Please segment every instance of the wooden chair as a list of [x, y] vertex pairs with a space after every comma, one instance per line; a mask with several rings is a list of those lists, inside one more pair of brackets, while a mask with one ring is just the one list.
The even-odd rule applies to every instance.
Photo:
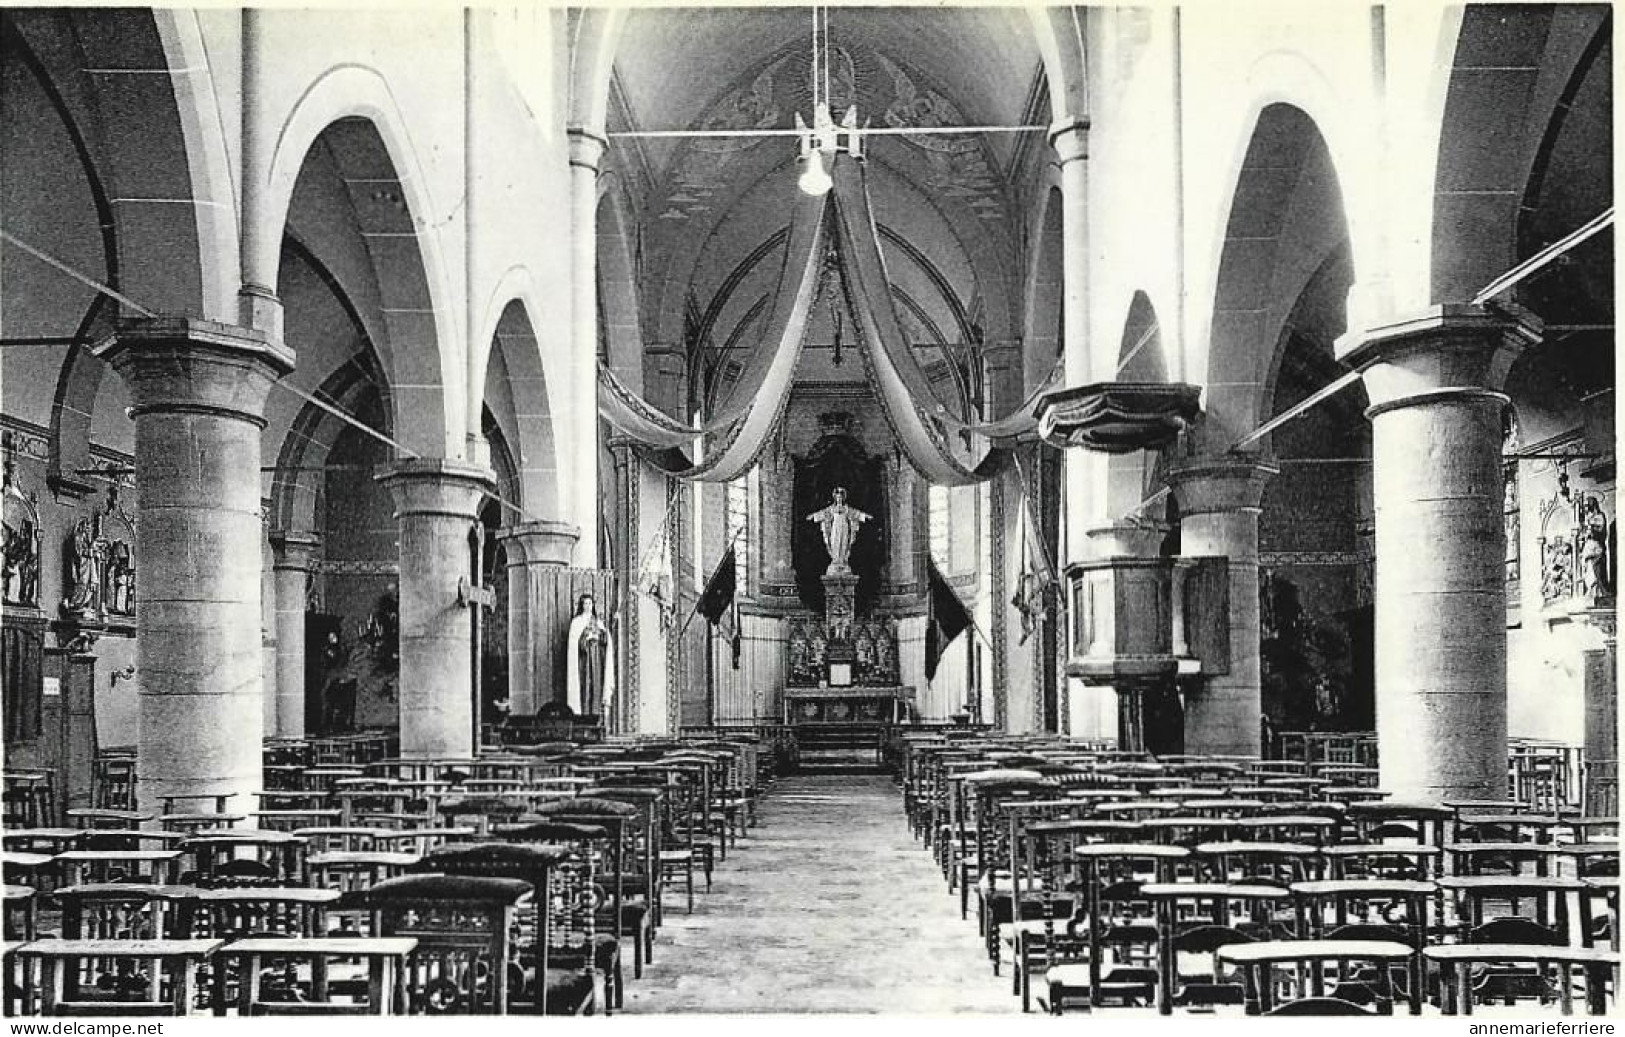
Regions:
[[540, 804], [534, 813], [542, 820], [603, 827], [610, 833], [607, 875], [604, 882], [605, 896], [598, 909], [599, 929], [614, 933], [617, 941], [629, 934], [642, 943], [645, 961], [651, 960], [653, 921], [651, 905], [641, 896], [642, 888], [635, 884], [629, 887], [626, 861], [636, 859], [636, 839], [639, 809], [634, 805], [614, 800], [584, 796]]
[[[96, 883], [61, 887], [51, 894], [60, 910], [61, 934], [66, 941], [112, 943], [135, 941], [159, 941], [189, 935], [180, 920], [184, 917], [184, 900], [196, 893], [192, 888], [143, 883]], [[57, 998], [71, 1002], [80, 1000], [83, 992], [94, 992], [95, 997], [108, 998], [140, 989], [145, 981], [137, 970], [138, 964], [125, 956], [87, 957], [65, 960], [59, 969]]]
[[409, 1014], [504, 1014], [527, 1005], [534, 978], [527, 980], [512, 940], [519, 904], [531, 895], [531, 884], [517, 879], [418, 873], [390, 879], [369, 889], [343, 894], [339, 908], [368, 913], [368, 930], [373, 936], [414, 938], [419, 942], [408, 961], [404, 985]]
[[137, 776], [137, 761], [133, 755], [113, 755], [105, 752], [96, 759], [93, 770], [93, 806], [101, 808], [134, 810], [136, 805], [135, 791]]
[[310, 884], [316, 888], [346, 891], [365, 889], [401, 874], [420, 861], [417, 854], [376, 851], [338, 851], [312, 855], [306, 860]]
[[[1231, 924], [1232, 909], [1251, 910], [1256, 928], [1261, 913], [1290, 896], [1285, 888], [1266, 885], [1214, 883], [1152, 883], [1141, 887], [1140, 894], [1156, 901], [1157, 911], [1159, 988], [1157, 997], [1159, 1014], [1168, 1015], [1176, 1005], [1205, 1007], [1220, 1004], [1242, 1003], [1236, 996], [1242, 991], [1219, 975], [1217, 958], [1211, 975], [1192, 977], [1181, 986], [1178, 958], [1180, 954], [1213, 953], [1232, 943], [1252, 943], [1257, 937]], [[1197, 908], [1190, 920], [1181, 916], [1180, 905]]]
[[[1059, 1015], [1067, 1001], [1085, 996], [1091, 1008], [1104, 1007], [1109, 1001], [1121, 1004], [1145, 1004], [1155, 996], [1160, 978], [1154, 964], [1161, 934], [1153, 918], [1151, 902], [1141, 896], [1145, 876], [1164, 882], [1172, 880], [1176, 868], [1190, 856], [1186, 848], [1161, 845], [1105, 842], [1079, 845], [1071, 852], [1082, 864], [1083, 905], [1066, 930], [1069, 936], [1076, 935], [1081, 920], [1087, 927], [1083, 961], [1055, 963], [1045, 970], [1048, 1010]], [[1085, 822], [1092, 824], [1127, 824], [1123, 822]]]
[[644, 960], [651, 960], [654, 933], [662, 923], [660, 885], [662, 880], [660, 859], [662, 826], [661, 819], [666, 793], [662, 787], [605, 787], [594, 789], [593, 797], [628, 803], [638, 808], [637, 822], [629, 865], [630, 872], [623, 881], [630, 902], [639, 900], [648, 907], [645, 916], [647, 923], [640, 928], [626, 927], [634, 936], [634, 976], [641, 979]]
[[[601, 943], [595, 939], [591, 861], [560, 844], [497, 842], [444, 847], [432, 852], [414, 868], [425, 873], [432, 870], [445, 875], [525, 881], [538, 893], [518, 906], [514, 960], [519, 964], [517, 994], [532, 1010], [555, 1015], [590, 1014], [602, 1001], [598, 991], [610, 980], [594, 973], [595, 958]], [[617, 943], [609, 936], [606, 969], [612, 975], [618, 966]], [[607, 836], [603, 829], [594, 830], [598, 839]]]
[[[548, 968], [565, 972], [592, 969], [601, 988], [606, 1014], [623, 1004], [624, 992], [619, 940], [613, 932], [600, 932], [597, 905], [605, 900], [604, 885], [613, 855], [609, 843], [613, 837], [609, 829], [598, 825], [550, 821], [505, 827], [498, 834], [509, 843], [557, 858], [537, 878], [517, 873], [512, 876], [545, 883], [552, 905], [567, 905], [567, 911], [555, 911], [546, 932], [537, 934], [536, 940], [547, 939]], [[483, 846], [446, 848], [430, 855], [422, 867], [454, 871], [443, 862], [462, 859], [484, 861], [487, 852]], [[640, 962], [642, 939], [634, 932], [634, 943]], [[568, 977], [560, 976], [555, 982], [567, 985]]]
[[[61, 940], [39, 940], [23, 945], [14, 952], [25, 959], [37, 959], [41, 965], [41, 1014], [49, 1016], [113, 1015], [118, 1016], [183, 1016], [190, 1013], [196, 1004], [198, 968], [222, 945], [216, 940]], [[94, 996], [70, 983], [91, 962], [111, 963], [121, 981], [98, 990]]]
[[288, 832], [250, 829], [225, 829], [197, 833], [182, 844], [182, 850], [193, 858], [193, 883], [204, 887], [245, 885], [287, 886], [302, 884], [304, 841]]
[[27, 941], [37, 937], [37, 891], [28, 886], [5, 884], [4, 889], [4, 927], [3, 938], [8, 941]]
[[[216, 998], [215, 1014], [224, 1014], [228, 1002], [236, 1004], [240, 1016], [386, 1015], [401, 1014], [405, 1001], [402, 979], [408, 959], [417, 946], [416, 938], [266, 938], [238, 940], [221, 949], [215, 956], [215, 971], [222, 976], [231, 970], [242, 977], [230, 1002]], [[365, 976], [350, 982], [334, 981], [334, 974], [351, 971], [358, 960]]]

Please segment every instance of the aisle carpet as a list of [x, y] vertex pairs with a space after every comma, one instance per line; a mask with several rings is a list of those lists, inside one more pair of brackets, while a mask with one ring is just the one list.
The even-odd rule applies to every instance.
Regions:
[[950, 895], [931, 854], [911, 839], [896, 785], [889, 777], [874, 775], [819, 775], [782, 778], [759, 803], [759, 826], [716, 868], [714, 890], [707, 895], [700, 880], [693, 916], [683, 914], [682, 890], [667, 890], [665, 923], [657, 936], [656, 961], [637, 982], [629, 975], [625, 1011], [632, 1013], [824, 1012], [941, 1014], [1019, 1012], [1019, 1001], [1009, 994], [1010, 976], [994, 977], [972, 920], [960, 920], [957, 896]]

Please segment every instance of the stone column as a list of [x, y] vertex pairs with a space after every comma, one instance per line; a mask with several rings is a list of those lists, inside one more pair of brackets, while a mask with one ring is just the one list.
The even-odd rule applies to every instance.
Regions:
[[600, 164], [608, 144], [602, 137], [575, 126], [568, 131], [571, 203], [572, 332], [568, 359], [564, 366], [567, 384], [553, 397], [573, 408], [572, 419], [562, 424], [567, 430], [561, 456], [569, 459], [559, 470], [563, 498], [560, 517], [580, 530], [572, 561], [578, 568], [597, 568], [599, 532], [598, 421], [596, 414], [596, 366], [598, 354], [597, 261], [596, 228], [598, 199], [597, 186]]
[[547, 570], [558, 571], [568, 566], [580, 533], [575, 527], [564, 523], [544, 520], [525, 523], [505, 531], [503, 535], [508, 573], [509, 612], [508, 643], [510, 713], [514, 716], [535, 714], [541, 702], [552, 697], [551, 689], [538, 693], [537, 652], [546, 649], [546, 639], [531, 605], [533, 583], [546, 578]]
[[275, 293], [276, 273], [281, 243], [280, 214], [274, 217], [266, 211], [271, 159], [275, 149], [278, 124], [269, 111], [268, 79], [275, 74], [261, 48], [265, 11], [246, 8], [240, 12], [241, 73], [240, 86], [240, 175], [239, 182], [240, 283], [237, 320], [245, 326], [260, 329], [279, 342], [283, 333], [283, 309]]
[[272, 734], [278, 737], [301, 738], [305, 736], [306, 688], [305, 622], [310, 575], [322, 546], [320, 535], [306, 532], [272, 532], [270, 539], [274, 554], [273, 573], [276, 645], [275, 664], [275, 725]]
[[187, 317], [121, 321], [114, 335], [95, 351], [125, 379], [133, 405], [139, 521], [136, 538], [139, 699], [140, 809], [160, 809], [159, 795], [231, 795], [227, 809], [249, 810], [262, 783], [263, 694], [260, 479], [262, 412], [271, 383], [293, 369], [293, 352], [263, 333]]
[[1184, 556], [1221, 556], [1228, 557], [1230, 662], [1229, 673], [1206, 678], [1199, 692], [1190, 696], [1185, 703], [1185, 752], [1196, 754], [1258, 755], [1260, 751], [1261, 687], [1260, 623], [1258, 584], [1258, 525], [1262, 495], [1268, 479], [1279, 471], [1273, 466], [1238, 457], [1187, 461], [1168, 473], [1180, 514], [1181, 551]]
[[1499, 390], [1516, 355], [1540, 337], [1539, 321], [1463, 306], [1445, 306], [1412, 318], [1346, 336], [1339, 343], [1339, 358], [1362, 371], [1371, 405], [1375, 512], [1376, 703], [1381, 786], [1402, 800], [1501, 799], [1507, 794], [1507, 693], [1502, 468], [1502, 412], [1508, 400]]
[[467, 757], [475, 751], [472, 657], [473, 629], [471, 606], [459, 600], [459, 582], [472, 579], [471, 533], [480, 502], [495, 485], [492, 471], [455, 459], [417, 458], [401, 461], [378, 478], [394, 496], [398, 524], [400, 676], [398, 690], [401, 756], [406, 758]]

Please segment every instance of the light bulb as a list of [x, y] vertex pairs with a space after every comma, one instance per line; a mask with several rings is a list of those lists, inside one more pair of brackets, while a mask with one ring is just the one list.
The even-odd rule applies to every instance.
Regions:
[[798, 186], [804, 193], [815, 197], [824, 195], [833, 187], [833, 181], [824, 167], [822, 154], [815, 149], [808, 154], [805, 167], [798, 180]]

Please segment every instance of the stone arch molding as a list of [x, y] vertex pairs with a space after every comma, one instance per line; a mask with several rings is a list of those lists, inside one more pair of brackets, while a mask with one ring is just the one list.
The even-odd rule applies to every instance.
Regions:
[[[1382, 169], [1365, 157], [1376, 151], [1370, 145], [1378, 129], [1345, 113], [1352, 106], [1340, 100], [1337, 89], [1308, 57], [1293, 51], [1277, 51], [1263, 56], [1248, 70], [1247, 83], [1250, 88], [1235, 127], [1230, 156], [1220, 182], [1229, 185], [1216, 216], [1199, 288], [1191, 293], [1192, 298], [1205, 301], [1207, 307], [1194, 324], [1202, 328], [1211, 320], [1211, 306], [1219, 283], [1225, 239], [1246, 157], [1266, 108], [1279, 104], [1299, 109], [1312, 122], [1326, 146], [1343, 201], [1344, 217], [1356, 271], [1379, 275], [1384, 268], [1382, 244], [1378, 233], [1385, 220], [1368, 217], [1380, 203], [1370, 186], [1383, 182]], [[1191, 372], [1207, 370], [1207, 357], [1192, 357]], [[1355, 314], [1350, 314], [1350, 327], [1355, 326]]]
[[[380, 350], [398, 411], [395, 425], [403, 445], [424, 456], [462, 457], [466, 449], [464, 387], [466, 375], [458, 349], [461, 312], [435, 224], [443, 210], [430, 195], [425, 172], [388, 84], [377, 71], [357, 64], [334, 67], [315, 79], [294, 104], [276, 137], [265, 178], [265, 219], [276, 232], [248, 236], [261, 255], [246, 258], [245, 266], [274, 274], [279, 269], [281, 236], [286, 226], [295, 185], [311, 148], [331, 126], [350, 118], [363, 119], [376, 134], [392, 166], [416, 232], [412, 258], [423, 278], [431, 333], [400, 337], [393, 334]], [[392, 271], [377, 270], [381, 287], [387, 287]]]
[[[502, 369], [506, 374], [514, 407], [515, 437], [509, 444], [516, 470], [519, 499], [513, 502], [525, 510], [524, 521], [551, 518], [556, 513], [561, 491], [556, 443], [561, 440], [558, 422], [570, 415], [554, 407], [548, 386], [562, 384], [563, 374], [554, 369], [560, 358], [541, 349], [533, 315], [540, 312], [535, 300], [530, 269], [518, 265], [504, 272], [490, 298], [479, 326], [478, 353], [483, 358], [473, 383], [481, 397], [479, 407], [470, 406], [471, 420], [479, 422], [486, 404], [483, 397], [492, 351], [499, 352]], [[474, 427], [469, 434], [480, 434], [481, 428]]]
[[215, 87], [196, 10], [155, 8], [150, 12], [169, 68], [190, 70], [189, 74], [172, 76], [176, 105], [187, 156], [201, 256], [201, 306], [205, 317], [230, 323], [236, 320], [239, 265], [238, 207], [233, 166], [224, 126], [215, 109]]

